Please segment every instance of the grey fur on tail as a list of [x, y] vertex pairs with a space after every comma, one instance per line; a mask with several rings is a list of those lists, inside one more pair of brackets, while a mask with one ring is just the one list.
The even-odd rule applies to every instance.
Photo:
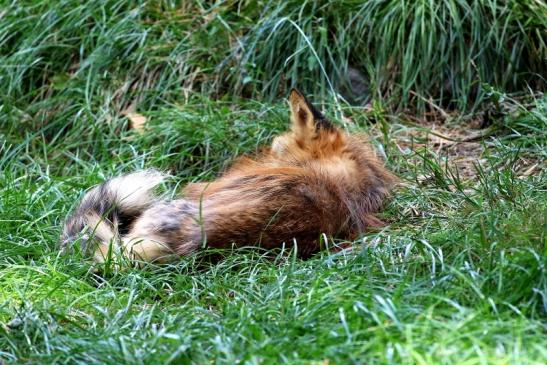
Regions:
[[154, 170], [145, 170], [113, 178], [91, 189], [83, 198], [74, 211], [65, 222], [60, 240], [61, 249], [65, 251], [72, 247], [78, 241], [83, 252], [89, 253], [98, 244], [108, 244], [114, 239], [118, 239], [120, 235], [120, 224], [125, 220], [132, 220], [141, 215], [144, 210], [154, 203], [157, 199], [152, 193], [153, 189], [165, 179], [166, 175]]

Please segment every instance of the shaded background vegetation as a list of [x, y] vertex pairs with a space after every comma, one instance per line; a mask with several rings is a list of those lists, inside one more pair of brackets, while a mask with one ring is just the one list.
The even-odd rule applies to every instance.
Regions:
[[392, 108], [424, 108], [424, 99], [446, 108], [469, 109], [485, 97], [484, 83], [506, 92], [523, 92], [544, 89], [547, 64], [547, 7], [544, 2], [530, 0], [360, 1], [347, 0], [313, 1], [182, 1], [116, 1], [82, 2], [71, 0], [47, 1], [4, 2], [0, 26], [0, 83], [4, 86], [4, 100], [20, 105], [31, 100], [38, 110], [44, 100], [72, 113], [78, 109], [74, 102], [84, 103], [89, 108], [112, 103], [121, 109], [134, 102], [151, 106], [159, 100], [168, 102], [177, 101], [193, 92], [205, 93], [216, 97], [240, 95], [272, 100], [284, 95], [290, 87], [296, 86], [322, 96], [342, 95], [353, 104], [379, 99]]

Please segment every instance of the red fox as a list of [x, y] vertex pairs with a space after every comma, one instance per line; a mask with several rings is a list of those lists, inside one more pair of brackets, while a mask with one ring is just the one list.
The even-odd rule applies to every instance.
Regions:
[[65, 223], [60, 245], [65, 248], [78, 241], [92, 253], [94, 261], [103, 262], [108, 257], [119, 254], [133, 261], [165, 262], [174, 257], [188, 255], [208, 247], [219, 248], [247, 245], [255, 245], [268, 249], [295, 245], [299, 256], [305, 258], [319, 251], [321, 235], [350, 239], [365, 231], [368, 227], [381, 225], [381, 221], [373, 215], [381, 209], [384, 200], [398, 179], [386, 169], [362, 136], [352, 135], [338, 128], [321, 114], [301, 93], [293, 89], [290, 94], [291, 127], [289, 131], [275, 138], [270, 146], [255, 158], [240, 157], [229, 170], [212, 182], [188, 184], [184, 190], [182, 198], [173, 200], [160, 199], [152, 194], [153, 189], [164, 180], [165, 176], [154, 170], [138, 172], [112, 179], [90, 190]]

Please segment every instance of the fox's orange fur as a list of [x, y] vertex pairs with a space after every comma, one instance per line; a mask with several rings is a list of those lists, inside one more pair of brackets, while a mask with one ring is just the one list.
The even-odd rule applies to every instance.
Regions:
[[235, 245], [257, 245], [266, 248], [297, 245], [297, 251], [302, 258], [319, 251], [320, 234], [349, 239], [371, 227], [382, 223], [374, 216], [397, 179], [385, 168], [362, 138], [339, 129], [326, 119], [297, 91], [293, 89], [289, 98], [291, 113], [291, 130], [275, 138], [271, 146], [256, 158], [242, 157], [224, 174], [212, 182], [188, 184], [181, 199], [168, 201], [155, 199], [147, 193], [162, 179], [157, 172], [145, 172], [114, 179], [89, 192], [75, 212], [66, 222], [62, 240], [64, 246], [83, 233], [83, 241], [95, 243], [94, 255], [95, 261], [102, 261], [112, 247], [128, 257], [150, 261], [160, 260], [171, 255], [186, 255], [207, 247], [223, 248]]

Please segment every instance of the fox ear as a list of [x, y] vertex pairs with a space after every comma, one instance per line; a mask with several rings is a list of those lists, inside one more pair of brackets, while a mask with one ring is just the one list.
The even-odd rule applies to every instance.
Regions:
[[326, 129], [332, 129], [333, 125], [308, 101], [302, 93], [295, 89], [292, 89], [289, 96], [289, 101], [291, 113], [291, 128], [299, 137], [306, 138], [311, 138], [316, 135], [319, 129], [323, 128]]

